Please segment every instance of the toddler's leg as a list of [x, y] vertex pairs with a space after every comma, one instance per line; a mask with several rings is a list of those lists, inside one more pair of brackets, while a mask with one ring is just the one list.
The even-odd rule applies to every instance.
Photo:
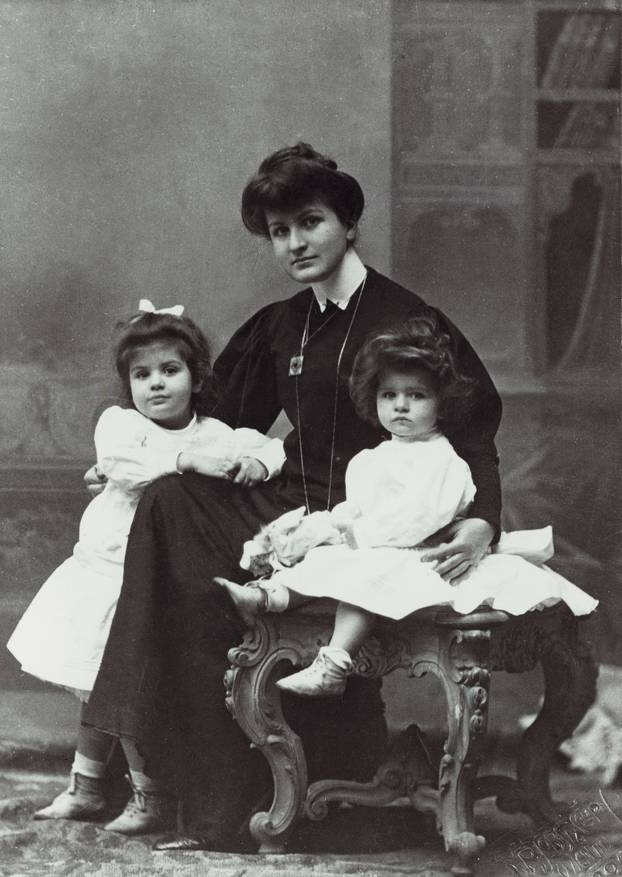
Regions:
[[74, 758], [69, 788], [56, 797], [50, 805], [35, 812], [34, 819], [38, 820], [49, 819], [67, 819], [86, 820], [101, 814], [106, 808], [107, 804], [104, 794], [103, 782], [109, 762], [117, 742], [115, 737], [85, 725], [81, 724], [78, 735], [78, 742]]
[[[283, 612], [291, 606], [299, 605], [295, 595], [286, 588], [270, 579], [249, 582], [244, 586], [223, 578], [215, 577], [214, 582], [226, 589], [233, 602], [240, 617], [247, 626], [254, 627], [258, 615], [268, 612]], [[307, 598], [300, 598], [303, 603]]]
[[375, 617], [372, 613], [351, 604], [340, 602], [336, 611], [335, 624], [329, 647], [345, 650], [350, 658], [356, 654], [372, 630], [375, 622]]
[[337, 696], [344, 693], [347, 677], [351, 673], [353, 664], [351, 656], [356, 654], [373, 627], [374, 615], [358, 607], [343, 603], [339, 603], [337, 610], [334, 629], [329, 645], [321, 648], [314, 662], [308, 667], [290, 676], [277, 681], [277, 686], [283, 690], [306, 697], [329, 696]]
[[121, 744], [129, 769], [129, 780], [133, 794], [122, 813], [113, 821], [104, 826], [105, 830], [117, 832], [128, 835], [133, 835], [178, 829], [178, 802], [160, 782], [144, 773], [145, 762], [133, 740], [121, 738]]

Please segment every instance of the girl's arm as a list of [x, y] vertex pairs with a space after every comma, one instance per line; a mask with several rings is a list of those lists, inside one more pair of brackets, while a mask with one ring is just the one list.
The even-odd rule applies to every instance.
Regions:
[[[141, 491], [157, 478], [179, 472], [177, 460], [187, 452], [181, 452], [179, 447], [173, 447], [169, 450], [154, 449], [147, 446], [147, 435], [150, 424], [142, 415], [132, 409], [117, 408], [116, 406], [105, 410], [95, 428], [95, 447], [97, 451], [97, 470], [123, 490], [130, 492]], [[204, 474], [220, 478], [228, 478], [227, 469], [231, 467], [232, 460], [206, 457], [201, 461]]]
[[235, 471], [235, 464], [232, 458], [214, 456], [191, 449], [189, 450], [184, 449], [176, 455], [176, 471], [181, 474], [185, 472], [195, 472], [206, 476], [227, 479], [231, 479]]
[[213, 477], [230, 478], [233, 482], [246, 486], [252, 486], [267, 479], [280, 472], [285, 458], [282, 440], [272, 439], [253, 429], [245, 428], [234, 430], [225, 424], [212, 418], [208, 421], [223, 434], [216, 441], [221, 441], [221, 447], [228, 447], [228, 452], [220, 458], [197, 450], [182, 451], [177, 460], [177, 468], [178, 472], [193, 471]]

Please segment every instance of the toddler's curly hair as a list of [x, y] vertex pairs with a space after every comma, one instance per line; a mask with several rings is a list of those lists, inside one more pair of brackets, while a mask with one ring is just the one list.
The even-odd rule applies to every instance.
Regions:
[[350, 394], [357, 412], [362, 419], [381, 429], [377, 414], [377, 391], [382, 375], [388, 371], [407, 373], [423, 370], [431, 378], [433, 386], [439, 397], [438, 427], [443, 431], [460, 424], [469, 413], [476, 381], [458, 373], [455, 366], [450, 335], [442, 328], [437, 314], [431, 310], [424, 315], [411, 319], [395, 328], [390, 328], [368, 337], [355, 358], [350, 379]]

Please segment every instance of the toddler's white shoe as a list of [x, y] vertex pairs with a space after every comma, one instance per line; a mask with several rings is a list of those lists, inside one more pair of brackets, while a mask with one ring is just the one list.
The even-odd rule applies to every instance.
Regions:
[[306, 668], [290, 676], [277, 680], [276, 685], [282, 690], [305, 697], [338, 696], [344, 693], [348, 676], [352, 671], [353, 666], [351, 658], [345, 650], [331, 647], [322, 647], [312, 664]]

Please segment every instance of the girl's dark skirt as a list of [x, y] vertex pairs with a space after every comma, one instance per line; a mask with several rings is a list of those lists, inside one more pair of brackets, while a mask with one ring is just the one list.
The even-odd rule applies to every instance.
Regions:
[[[271, 787], [270, 772], [262, 755], [254, 751], [225, 708], [223, 680], [229, 648], [240, 643], [244, 629], [225, 590], [212, 582], [215, 575], [241, 582], [249, 576], [239, 567], [242, 545], [264, 525], [301, 502], [279, 479], [250, 490], [220, 480], [193, 474], [163, 477], [148, 488], [138, 507], [128, 542], [123, 585], [97, 682], [84, 712], [84, 722], [107, 732], [136, 740], [146, 760], [146, 772], [164, 782], [185, 804], [186, 818], [193, 827], [231, 846], [254, 806], [267, 796]], [[373, 773], [385, 741], [385, 725], [378, 683], [353, 678], [342, 702], [288, 700], [284, 706], [290, 722], [304, 740], [311, 779], [323, 776], [368, 778]]]

